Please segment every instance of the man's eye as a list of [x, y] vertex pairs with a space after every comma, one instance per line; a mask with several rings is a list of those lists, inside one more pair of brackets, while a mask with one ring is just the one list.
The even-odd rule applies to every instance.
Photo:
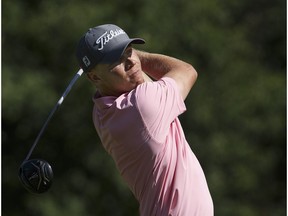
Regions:
[[132, 54], [132, 48], [131, 48], [129, 49], [128, 49], [126, 54], [129, 58]]
[[123, 55], [128, 56], [126, 57], [130, 57], [132, 53], [132, 48], [128, 47], [125, 51]]

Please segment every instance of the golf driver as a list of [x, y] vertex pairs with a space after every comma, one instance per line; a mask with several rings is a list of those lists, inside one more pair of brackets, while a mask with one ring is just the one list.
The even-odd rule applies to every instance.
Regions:
[[19, 170], [19, 178], [24, 187], [30, 192], [39, 194], [47, 191], [51, 187], [53, 178], [53, 171], [49, 163], [42, 159], [29, 159], [33, 151], [42, 135], [48, 124], [55, 112], [62, 103], [74, 84], [78, 78], [82, 75], [83, 71], [84, 70], [80, 69], [73, 78], [70, 82], [68, 86], [50, 113], [47, 120], [42, 127], [38, 135], [25, 159], [22, 163]]

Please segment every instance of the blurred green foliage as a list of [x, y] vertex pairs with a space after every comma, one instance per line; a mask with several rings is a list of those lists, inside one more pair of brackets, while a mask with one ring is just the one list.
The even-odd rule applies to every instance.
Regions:
[[92, 98], [94, 90], [90, 83], [83, 77], [77, 82], [61, 107], [54, 116], [33, 154], [34, 158], [44, 158], [52, 164], [55, 177], [52, 189], [44, 195], [31, 195], [22, 187], [17, 178], [18, 168], [27, 153], [49, 113], [78, 69], [75, 57], [75, 50], [78, 40], [87, 29], [100, 24], [111, 23], [119, 25], [133, 37], [143, 37], [147, 42], [145, 46], [137, 47], [152, 52], [157, 52], [173, 56], [188, 61], [197, 69], [199, 77], [197, 82], [186, 101], [188, 111], [180, 117], [189, 143], [203, 166], [215, 205], [215, 215], [228, 216], [282, 216], [286, 214], [286, 9], [285, 1], [277, 0], [236, 1], [184, 0], [95, 1], [65, 0], [3, 0], [2, 5], [2, 216], [28, 215], [33, 216], [72, 216], [77, 215], [126, 216], [138, 214], [138, 205], [125, 183], [121, 180], [112, 160], [102, 147], [93, 125], [91, 115], [93, 103]]

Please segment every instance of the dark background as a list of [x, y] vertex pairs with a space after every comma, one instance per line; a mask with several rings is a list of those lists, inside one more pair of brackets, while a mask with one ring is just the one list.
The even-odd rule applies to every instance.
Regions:
[[4, 0], [2, 4], [2, 215], [7, 216], [27, 215], [32, 216], [131, 216], [138, 215], [138, 205], [123, 181], [119, 177], [112, 160], [103, 149], [93, 126], [91, 115], [94, 89], [84, 76], [80, 78], [60, 108], [53, 117], [32, 156], [34, 158], [43, 158], [51, 163], [55, 176], [53, 186], [49, 192], [41, 195], [33, 195], [27, 192], [18, 181], [17, 175], [19, 166], [27, 154], [49, 113], [78, 69], [75, 54], [75, 48], [80, 37], [91, 27], [106, 23], [113, 23], [119, 25], [132, 37], [142, 37], [147, 41], [145, 46], [137, 47], [146, 51], [167, 54], [191, 63], [198, 72], [198, 79], [186, 101], [188, 111], [180, 117], [188, 141], [203, 167], [215, 205], [215, 216], [286, 216], [286, 5], [284, 0], [232, 0], [228, 1], [216, 0], [138, 0], [112, 0], [108, 1], [62, 0]]

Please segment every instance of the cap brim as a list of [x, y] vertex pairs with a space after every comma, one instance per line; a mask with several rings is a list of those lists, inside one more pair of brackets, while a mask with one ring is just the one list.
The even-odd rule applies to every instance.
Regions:
[[108, 52], [99, 63], [106, 64], [111, 64], [117, 62], [120, 58], [126, 49], [130, 44], [145, 44], [145, 40], [140, 38], [133, 38], [118, 44], [118, 45], [113, 47], [113, 49]]

